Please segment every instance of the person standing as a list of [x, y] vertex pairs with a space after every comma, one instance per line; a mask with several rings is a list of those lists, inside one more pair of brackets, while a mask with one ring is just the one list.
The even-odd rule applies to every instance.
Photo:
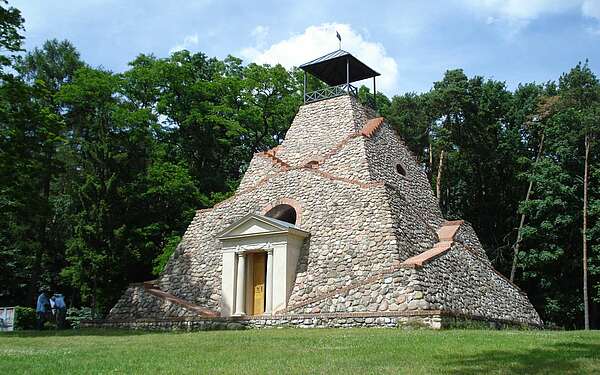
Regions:
[[63, 328], [66, 314], [66, 306], [63, 295], [59, 293], [55, 293], [53, 297], [54, 301], [54, 306], [56, 315], [56, 322], [58, 330]]
[[53, 296], [49, 298], [50, 308], [50, 318], [55, 324], [56, 322], [56, 317], [57, 319], [55, 303], [55, 299], [54, 294]]
[[38, 297], [36, 306], [37, 328], [38, 330], [42, 330], [44, 326], [45, 320], [46, 315], [48, 311], [49, 301], [45, 291], [42, 290]]

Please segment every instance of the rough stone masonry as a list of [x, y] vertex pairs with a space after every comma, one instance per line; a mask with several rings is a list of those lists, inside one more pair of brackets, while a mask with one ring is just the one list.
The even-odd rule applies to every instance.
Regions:
[[[306, 327], [394, 326], [413, 323], [439, 328], [457, 320], [474, 320], [512, 325], [539, 326], [543, 323], [526, 295], [493, 268], [472, 227], [464, 221], [447, 221], [443, 218], [425, 173], [393, 128], [350, 95], [302, 105], [281, 145], [269, 151], [255, 154], [234, 196], [209, 209], [199, 210], [161, 276], [156, 281], [129, 286], [105, 320], [95, 325], [165, 329], [250, 326], [255, 327], [286, 325]], [[222, 253], [217, 234], [249, 213], [263, 215], [281, 203], [292, 206], [296, 215], [295, 227], [310, 233], [301, 247], [291, 291], [285, 308], [266, 315], [222, 317]]]

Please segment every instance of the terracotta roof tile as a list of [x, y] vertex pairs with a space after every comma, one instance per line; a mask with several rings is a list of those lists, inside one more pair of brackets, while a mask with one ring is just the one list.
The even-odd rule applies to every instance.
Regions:
[[377, 117], [367, 121], [366, 125], [361, 129], [360, 134], [366, 137], [371, 137], [384, 121], [384, 117]]

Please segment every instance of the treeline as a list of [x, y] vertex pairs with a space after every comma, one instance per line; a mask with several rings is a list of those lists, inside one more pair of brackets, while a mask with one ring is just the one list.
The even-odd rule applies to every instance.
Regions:
[[[17, 9], [0, 5], [0, 47], [3, 51], [0, 87], [0, 305], [31, 305], [38, 289], [43, 286], [64, 292], [71, 304], [92, 306], [100, 312], [108, 311], [127, 283], [151, 279], [161, 270], [198, 208], [209, 207], [233, 193], [252, 155], [280, 144], [302, 100], [302, 77], [299, 71], [276, 66], [244, 65], [241, 60], [231, 56], [221, 60], [186, 51], [177, 52], [166, 58], [140, 54], [122, 74], [86, 65], [71, 42], [52, 40], [31, 51], [21, 51], [23, 21]], [[502, 82], [467, 76], [460, 70], [448, 71], [429, 93], [394, 96], [391, 100], [379, 93], [376, 107], [399, 131], [426, 170], [447, 219], [464, 218], [474, 225], [493, 263], [508, 278], [515, 263], [515, 283], [523, 288], [546, 321], [570, 328], [584, 325], [583, 270], [584, 242], [588, 258], [588, 287], [592, 324], [598, 325], [600, 300], [600, 191], [596, 136], [600, 127], [600, 83], [586, 64], [579, 64], [555, 83], [521, 85], [513, 92]], [[368, 89], [362, 87], [359, 94], [362, 101], [370, 101]], [[320, 84], [311, 79], [311, 88]]]

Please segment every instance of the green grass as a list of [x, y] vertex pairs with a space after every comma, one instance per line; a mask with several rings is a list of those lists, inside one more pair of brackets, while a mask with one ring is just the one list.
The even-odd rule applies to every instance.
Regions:
[[489, 330], [448, 330], [444, 331], [377, 329], [283, 329], [181, 333], [155, 333], [113, 330], [88, 330], [77, 331], [0, 333], [0, 374], [64, 374], [79, 373], [84, 374], [223, 373], [249, 374], [340, 373], [348, 375], [367, 373], [455, 373], [459, 374], [524, 373], [544, 374], [549, 373], [600, 373], [600, 332], [493, 331]]

